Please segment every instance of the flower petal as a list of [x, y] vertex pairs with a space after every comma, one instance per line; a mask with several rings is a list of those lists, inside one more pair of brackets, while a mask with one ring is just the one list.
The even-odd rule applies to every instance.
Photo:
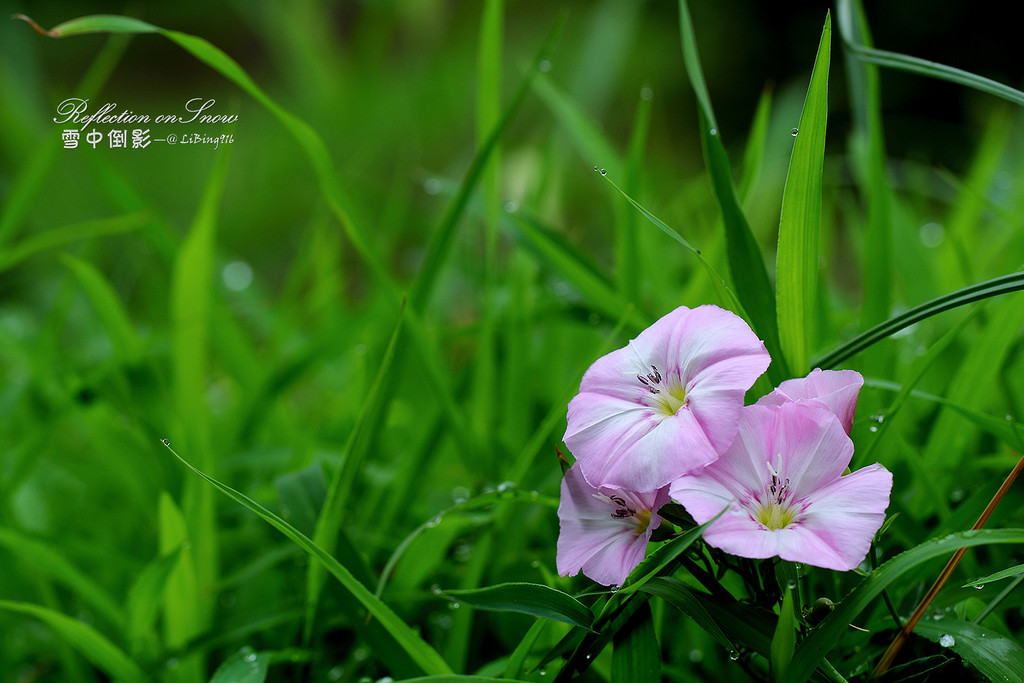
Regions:
[[758, 400], [757, 405], [780, 405], [786, 402], [801, 402], [816, 401], [824, 405], [839, 418], [846, 432], [850, 433], [860, 389], [863, 385], [863, 378], [858, 372], [851, 370], [832, 371], [815, 368], [807, 377], [787, 380], [781, 383], [774, 391]]
[[817, 537], [838, 560], [835, 564], [822, 564], [811, 559], [797, 560], [834, 569], [847, 570], [854, 568], [864, 560], [874, 536], [885, 520], [885, 511], [888, 506], [893, 482], [892, 474], [881, 465], [875, 464], [853, 472], [819, 489], [805, 500], [807, 505], [802, 526], [805, 531]]
[[734, 438], [745, 392], [771, 362], [763, 344], [739, 316], [712, 305], [691, 309], [679, 307], [647, 328], [626, 346], [599, 359], [583, 375], [579, 393], [569, 404], [564, 440], [590, 484], [636, 490], [657, 490], [683, 474], [700, 469], [715, 460]]
[[[592, 487], [586, 482], [578, 466], [574, 466], [566, 472], [561, 485], [561, 499], [558, 511], [560, 522], [560, 534], [557, 542], [556, 565], [560, 575], [575, 575], [580, 571], [593, 580], [606, 585], [621, 585], [643, 558], [652, 531], [660, 525], [662, 519], [656, 511], [669, 500], [667, 489], [653, 492], [639, 493]], [[617, 517], [613, 514], [619, 506], [611, 500], [614, 495], [636, 512], [650, 512], [649, 522], [643, 525], [635, 516]]]

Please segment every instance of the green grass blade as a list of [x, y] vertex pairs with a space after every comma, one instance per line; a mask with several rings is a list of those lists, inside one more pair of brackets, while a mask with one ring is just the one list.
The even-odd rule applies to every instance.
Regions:
[[758, 245], [738, 199], [721, 133], [716, 122], [710, 98], [700, 64], [695, 35], [686, 0], [679, 0], [681, 42], [685, 66], [697, 99], [705, 158], [725, 229], [729, 268], [738, 298], [748, 315], [753, 330], [762, 338], [773, 361], [767, 372], [776, 385], [790, 376], [780, 342], [776, 311], [775, 295]]
[[960, 548], [991, 544], [1013, 544], [1024, 543], [1024, 529], [985, 529], [961, 532], [928, 541], [898, 555], [877, 568], [837, 605], [834, 611], [799, 644], [794, 657], [787, 672], [788, 680], [794, 683], [803, 683], [807, 681], [829, 651], [849, 629], [849, 624], [855, 622], [857, 616], [890, 584], [911, 569], [928, 560], [948, 554]]
[[[349, 501], [353, 483], [375, 433], [379, 431], [385, 416], [384, 408], [390, 400], [392, 392], [384, 391], [392, 372], [392, 366], [403, 325], [404, 305], [379, 365], [378, 371], [342, 452], [341, 458], [316, 521], [312, 542], [329, 554], [334, 553], [340, 528], [344, 519], [345, 507]], [[326, 576], [324, 566], [319, 563], [311, 563], [307, 571], [306, 602], [307, 615], [304, 630], [304, 641], [308, 644], [312, 634], [313, 623], [318, 602]]]
[[126, 364], [133, 364], [138, 362], [142, 355], [142, 343], [118, 295], [100, 272], [92, 264], [65, 253], [60, 259], [75, 277], [92, 304], [101, 323], [111, 341], [116, 357]]
[[659, 643], [649, 603], [644, 603], [630, 619], [624, 627], [613, 637], [613, 649], [611, 681], [629, 681], [635, 683], [659, 683], [662, 679], [662, 663]]
[[721, 306], [732, 310], [741, 316], [749, 319], [741, 303], [726, 281], [704, 257], [701, 251], [692, 246], [685, 238], [621, 189], [611, 178], [605, 176], [605, 180], [615, 188], [626, 200], [650, 222], [694, 254], [709, 276], [719, 295], [719, 302]]
[[885, 322], [870, 329], [813, 362], [813, 366], [825, 369], [836, 367], [849, 358], [878, 342], [909, 326], [945, 311], [973, 302], [1024, 289], [1024, 272], [1015, 272], [964, 288], [936, 298], [891, 318]]
[[263, 683], [267, 676], [270, 663], [270, 653], [257, 653], [250, 648], [243, 648], [226, 659], [217, 670], [208, 683]]
[[786, 673], [794, 654], [796, 644], [795, 613], [793, 594], [796, 588], [785, 590], [781, 610], [771, 643], [770, 654], [772, 680], [779, 683], [784, 683], [788, 680]]
[[[173, 394], [176, 418], [175, 437], [183, 440], [195, 453], [204, 469], [216, 470], [210, 442], [210, 413], [207, 407], [207, 372], [211, 319], [214, 258], [217, 224], [217, 209], [224, 187], [229, 155], [222, 151], [216, 158], [192, 225], [178, 252], [173, 265], [170, 290], [170, 315], [172, 323]], [[200, 617], [194, 628], [202, 630], [213, 617], [213, 602], [197, 596], [212, 594], [218, 575], [218, 539], [215, 506], [212, 491], [189, 478], [185, 484], [182, 505], [190, 534], [197, 585], [196, 603], [186, 607]]]
[[384, 603], [377, 598], [342, 565], [310, 539], [283, 520], [243, 494], [209, 476], [189, 463], [168, 445], [168, 450], [187, 467], [218, 490], [255, 514], [279, 531], [326, 567], [329, 572], [376, 618], [425, 673], [436, 675], [451, 674], [451, 669], [441, 656]]
[[12, 247], [0, 247], [0, 273], [39, 253], [75, 242], [137, 230], [152, 220], [152, 216], [144, 212], [140, 212], [104, 219], [91, 220], [54, 229], [27, 237]]
[[126, 608], [128, 620], [125, 630], [126, 639], [132, 652], [136, 654], [141, 651], [146, 638], [154, 627], [161, 605], [161, 599], [170, 576], [178, 564], [181, 548], [157, 557], [144, 568], [130, 588], [126, 600]]
[[91, 626], [56, 611], [37, 605], [6, 600], [0, 600], [0, 610], [31, 616], [44, 622], [84, 657], [116, 681], [144, 683], [151, 680], [135, 661]]
[[791, 372], [802, 377], [808, 370], [808, 334], [817, 292], [823, 171], [828, 103], [828, 84], [831, 42], [831, 15], [827, 14], [794, 143], [784, 191], [779, 232], [776, 268], [777, 316], [781, 346]]
[[63, 585], [89, 605], [108, 622], [119, 629], [124, 627], [126, 620], [125, 614], [111, 596], [91, 578], [67, 560], [48, 544], [28, 537], [13, 530], [0, 528], [0, 546], [4, 547], [14, 556], [24, 561], [36, 571]]
[[963, 585], [964, 588], [982, 586], [1000, 580], [1015, 577], [1024, 574], [1024, 564], [1020, 564], [1013, 567], [989, 575]]
[[[204, 618], [199, 606], [200, 598], [193, 542], [186, 518], [169, 493], [162, 492], [158, 504], [159, 548], [162, 555], [178, 553], [178, 559], [163, 585], [164, 643], [167, 649], [174, 650], [184, 648], [204, 631]], [[185, 683], [201, 679], [205, 664], [199, 652], [186, 657], [175, 670], [169, 673], [172, 680]]]
[[588, 629], [593, 621], [593, 615], [588, 607], [575, 598], [561, 591], [542, 584], [514, 582], [469, 590], [448, 590], [444, 593], [459, 602], [482, 610], [505, 612], [515, 612], [561, 622]]
[[947, 647], [958, 655], [968, 664], [976, 668], [991, 681], [1017, 681], [1024, 680], [1024, 648], [1016, 640], [1008, 638], [1000, 632], [984, 628], [968, 621], [950, 619], [938, 622], [920, 621], [915, 628], [915, 632], [945, 647], [946, 636], [953, 637], [953, 642]]
[[953, 67], [907, 55], [868, 47], [857, 42], [853, 35], [846, 32], [846, 26], [850, 26], [850, 22], [841, 22], [842, 34], [846, 47], [860, 59], [878, 65], [966, 86], [1004, 99], [1024, 107], [1024, 92], [987, 78]]
[[533, 61], [522, 83], [498, 122], [478, 150], [460, 185], [458, 193], [446, 212], [439, 228], [432, 236], [425, 259], [409, 297], [410, 304], [421, 311], [430, 297], [442, 264], [449, 251], [453, 235], [492, 151], [525, 100], [534, 79], [556, 44], [564, 24], [563, 19], [554, 26]]
[[[886, 170], [887, 161], [882, 120], [881, 87], [877, 66], [861, 61], [846, 50], [854, 123], [854, 143], [860, 146], [856, 151], [866, 152], [866, 158], [862, 159], [863, 171], [858, 177], [862, 184], [867, 213], [863, 244], [863, 288], [862, 323], [865, 327], [881, 323], [891, 314], [893, 267], [892, 233], [892, 197]], [[871, 39], [860, 0], [840, 0], [837, 7], [837, 22], [845, 41], [869, 47]]]
[[762, 92], [748, 136], [743, 158], [742, 175], [737, 191], [742, 203], [746, 204], [752, 197], [764, 166], [765, 150], [767, 139], [773, 98], [771, 89], [766, 87]]

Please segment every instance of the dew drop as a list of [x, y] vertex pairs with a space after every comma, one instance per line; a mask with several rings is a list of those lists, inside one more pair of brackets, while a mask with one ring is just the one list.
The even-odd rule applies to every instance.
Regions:
[[250, 652], [245, 654], [243, 659], [248, 663], [254, 663], [258, 660], [258, 655], [254, 652]]
[[739, 652], [736, 650], [730, 650], [728, 655], [730, 660], [734, 662], [739, 660], [740, 656]]
[[875, 424], [873, 424], [869, 426], [869, 431], [873, 433], [877, 432], [879, 427]]
[[467, 488], [462, 486], [458, 486], [453, 489], [451, 493], [454, 503], [458, 504], [466, 502], [472, 492]]
[[510, 481], [504, 481], [498, 485], [496, 490], [499, 494], [508, 492], [512, 490], [516, 487], [515, 483]]
[[599, 171], [599, 169], [597, 165], [594, 166], [594, 171], [597, 172]]
[[1006, 421], [1011, 422], [1013, 421], [1013, 416], [1010, 414], [1006, 414], [1005, 417]]
[[519, 209], [519, 203], [514, 201], [510, 200], [505, 202], [503, 206], [505, 211], [509, 213], [516, 213]]
[[645, 86], [641, 88], [640, 95], [641, 99], [648, 100], [652, 99], [653, 95], [653, 90], [649, 87]]
[[960, 502], [964, 497], [964, 491], [960, 489], [957, 489], [950, 493], [950, 497], [952, 502]]
[[426, 193], [430, 195], [436, 195], [440, 193], [442, 189], [442, 184], [440, 180], [436, 178], [429, 178], [423, 182], [423, 188]]
[[539, 62], [538, 67], [540, 71], [545, 73], [550, 71], [552, 67], [550, 60], [544, 59]]
[[709, 130], [709, 134], [712, 136], [717, 136], [718, 133], [717, 130], [718, 129], [712, 128]]
[[592, 659], [592, 654], [588, 653], [585, 655], [585, 659], [589, 661], [590, 660]]
[[450, 603], [449, 604], [449, 609], [453, 610], [457, 610], [460, 609], [461, 605], [458, 601], [454, 601]]
[[165, 446], [170, 446], [170, 442], [168, 438], [163, 438], [159, 441]]
[[973, 587], [977, 590], [981, 590], [985, 588], [984, 584], [978, 584], [980, 585], [976, 585]]
[[796, 137], [799, 133], [799, 129], [795, 127], [791, 129], [790, 134], [792, 137]]
[[600, 173], [602, 176], [606, 176], [607, 174], [607, 173], [606, 169], [602, 168], [601, 170], [600, 168]]
[[430, 588], [430, 593], [436, 596], [440, 596], [442, 593], [441, 587], [437, 584], [433, 584]]
[[694, 663], [698, 663], [702, 661], [704, 656], [702, 651], [698, 649], [691, 649], [688, 656], [690, 662]]
[[425, 526], [428, 528], [432, 528], [438, 526], [441, 521], [441, 516], [437, 515], [429, 520], [428, 521]]
[[794, 580], [789, 580], [787, 584], [787, 588], [791, 590], [796, 589], [797, 587], [797, 582]]
[[944, 634], [940, 636], [938, 643], [943, 647], [951, 647], [955, 645], [955, 639], [953, 635], [948, 634]]

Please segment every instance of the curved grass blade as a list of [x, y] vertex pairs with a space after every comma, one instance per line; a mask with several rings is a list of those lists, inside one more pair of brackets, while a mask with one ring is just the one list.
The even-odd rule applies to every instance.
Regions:
[[1008, 568], [999, 572], [994, 573], [963, 585], [963, 588], [982, 586], [1003, 579], [1015, 577], [1024, 574], [1024, 564], [1020, 564], [1013, 567]]
[[876, 343], [909, 326], [945, 311], [973, 302], [1024, 289], [1024, 272], [1016, 272], [963, 288], [936, 298], [891, 318], [885, 322], [868, 330], [826, 355], [814, 361], [811, 366], [827, 369], [836, 367], [844, 361]]
[[1024, 529], [994, 529], [966, 531], [927, 541], [894, 557], [877, 568], [837, 605], [834, 611], [800, 643], [787, 671], [788, 681], [795, 683], [803, 683], [809, 679], [822, 660], [863, 610], [890, 584], [911, 569], [929, 560], [963, 548], [991, 544], [1024, 544]]
[[515, 612], [561, 622], [587, 629], [593, 624], [593, 615], [589, 608], [575, 598], [561, 591], [542, 584], [519, 582], [511, 582], [478, 589], [464, 590], [448, 590], [443, 593], [463, 604], [488, 611]]
[[389, 607], [371, 593], [340, 563], [311, 540], [282, 519], [243, 494], [207, 475], [180, 456], [168, 443], [164, 442], [169, 451], [186, 466], [217, 489], [254, 513], [275, 528], [324, 565], [327, 569], [368, 611], [394, 637], [397, 642], [425, 673], [439, 675], [452, 673], [450, 668], [441, 656], [414, 631]]
[[775, 629], [770, 648], [771, 675], [773, 681], [780, 683], [787, 681], [786, 672], [795, 651], [796, 640], [794, 599], [793, 594], [796, 589], [786, 589], [780, 613]]
[[860, 59], [878, 65], [966, 86], [1004, 99], [1024, 107], [1024, 92], [1015, 89], [993, 80], [953, 67], [923, 59], [889, 51], [880, 50], [859, 44], [851, 35], [852, 20], [843, 18], [844, 13], [850, 11], [849, 2], [839, 2], [839, 9], [841, 33], [846, 47]]
[[139, 229], [152, 220], [152, 215], [147, 212], [137, 212], [109, 218], [91, 220], [53, 229], [27, 237], [12, 247], [0, 247], [0, 272], [9, 269], [24, 260], [41, 252], [74, 242], [107, 235], [118, 234]]
[[831, 14], [827, 13], [792, 152], [784, 190], [779, 231], [776, 270], [777, 316], [781, 347], [791, 371], [800, 377], [808, 372], [808, 333], [817, 292], [823, 173], [828, 103], [828, 84], [831, 42]]
[[693, 253], [709, 275], [719, 294], [719, 299], [723, 306], [731, 309], [739, 315], [750, 320], [736, 294], [731, 290], [726, 281], [703, 256], [700, 250], [696, 249], [679, 233], [649, 211], [617, 185], [612, 179], [604, 175], [605, 180], [610, 184], [635, 208], [650, 222]]
[[94, 609], [105, 619], [120, 630], [124, 628], [126, 621], [126, 616], [111, 596], [91, 578], [69, 562], [49, 545], [9, 529], [0, 528], [0, 547], [6, 548], [13, 556], [21, 559], [33, 567], [35, 571], [50, 578], [66, 587]]
[[110, 340], [116, 356], [124, 363], [131, 364], [138, 362], [142, 355], [142, 343], [120, 299], [113, 288], [100, 272], [91, 264], [68, 254], [62, 254], [61, 262], [71, 271], [90, 300]]
[[0, 600], [0, 610], [32, 616], [44, 622], [84, 657], [115, 680], [130, 683], [144, 683], [151, 679], [134, 660], [92, 627], [78, 620], [51, 609], [37, 605], [6, 600]]
[[781, 348], [776, 313], [775, 295], [759, 247], [739, 202], [732, 178], [729, 162], [714, 115], [709, 94], [703, 76], [692, 23], [686, 0], [679, 0], [681, 42], [685, 66], [697, 99], [704, 152], [715, 195], [718, 201], [725, 230], [729, 268], [737, 295], [748, 315], [753, 329], [763, 339], [773, 361], [767, 371], [773, 383], [777, 384], [790, 376]]

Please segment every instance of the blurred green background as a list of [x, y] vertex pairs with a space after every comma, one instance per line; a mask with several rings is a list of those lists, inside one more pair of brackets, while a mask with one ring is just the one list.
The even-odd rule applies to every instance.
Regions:
[[[300, 145], [267, 110], [218, 73], [159, 35], [45, 38], [20, 21], [0, 19], [0, 525], [0, 598], [37, 603], [92, 624], [152, 670], [176, 680], [199, 680], [242, 644], [286, 650], [336, 681], [411, 669], [399, 656], [386, 662], [359, 637], [361, 616], [340, 589], [325, 596], [311, 649], [302, 648], [306, 557], [281, 536], [186, 472], [158, 442], [166, 436], [183, 456], [312, 533], [329, 484], [338, 468], [351, 478], [339, 543], [360, 549], [344, 560], [377, 576], [403, 537], [454, 503], [501, 487], [514, 471], [517, 494], [494, 510], [454, 515], [411, 546], [383, 596], [461, 671], [515, 647], [526, 620], [489, 620], [477, 631], [468, 610], [452, 612], [428, 590], [519, 580], [553, 582], [559, 444], [566, 403], [593, 357], [622, 344], [641, 326], [612, 300], [595, 301], [592, 291], [616, 291], [651, 321], [676, 306], [710, 302], [714, 291], [689, 254], [634, 215], [592, 169], [599, 165], [714, 260], [717, 208], [704, 172], [695, 105], [680, 55], [677, 5], [670, 2], [504, 3], [499, 59], [488, 63], [496, 91], [485, 106], [478, 101], [482, 3], [409, 2], [169, 3], [4, 2], [2, 15], [25, 12], [46, 28], [87, 13], [121, 13], [206, 39], [232, 57], [275, 102], [313, 127], [331, 153], [348, 213], [398, 290], [412, 289], [490, 122], [508, 104], [553, 25], [564, 15], [565, 27], [542, 73], [515, 115], [457, 226], [434, 293], [416, 304], [417, 332], [404, 331], [392, 366], [384, 352], [401, 312], [395, 292], [382, 288], [339, 224]], [[984, 251], [966, 266], [942, 236], [968, 176], [1010, 216], [1021, 195], [1011, 154], [1021, 146], [1016, 122], [991, 97], [911, 75], [883, 71], [883, 110], [894, 186], [911, 188], [901, 209], [896, 310], [1017, 267], [1019, 251]], [[761, 93], [774, 95], [762, 163], [745, 209], [770, 263], [789, 153], [827, 4], [773, 4], [733, 0], [692, 6], [704, 67], [723, 138], [738, 170]], [[826, 296], [814, 352], [820, 355], [857, 330], [861, 276], [859, 233], [863, 220], [847, 150], [851, 118], [838, 33], [834, 37], [826, 185]], [[964, 3], [865, 3], [876, 44], [1020, 85], [1024, 67], [996, 47], [1016, 44], [1013, 26]], [[152, 145], [144, 150], [62, 149], [54, 109], [92, 73], [91, 109], [105, 102], [148, 115], [178, 111], [192, 98], [216, 99], [215, 112], [239, 116], [227, 147]], [[83, 660], [37, 621], [0, 611], [0, 680], [100, 680]], [[159, 610], [134, 631], [97, 611], [96, 590], [122, 605], [144, 571], [184, 541], [192, 542], [196, 586], [159, 595]], [[928, 323], [889, 345], [886, 368], [912, 358], [944, 331]], [[1006, 463], [999, 451], [987, 471], [941, 483], [959, 503]], [[986, 204], [969, 215], [993, 222], [1000, 241], [1013, 220]], [[932, 503], [916, 520], [930, 529], [948, 521], [949, 503]], [[948, 384], [959, 347], [924, 387], [940, 393]], [[935, 419], [931, 405], [908, 411], [907, 433]], [[620, 226], [634, 225], [636, 252], [623, 262]], [[897, 466], [911, 497], [929, 489]], [[520, 210], [546, 238], [537, 238], [513, 217]], [[57, 571], [48, 551], [78, 569]], [[991, 438], [976, 437], [985, 453], [998, 451]], [[1018, 388], [1006, 387], [1007, 403], [1023, 399]]]

